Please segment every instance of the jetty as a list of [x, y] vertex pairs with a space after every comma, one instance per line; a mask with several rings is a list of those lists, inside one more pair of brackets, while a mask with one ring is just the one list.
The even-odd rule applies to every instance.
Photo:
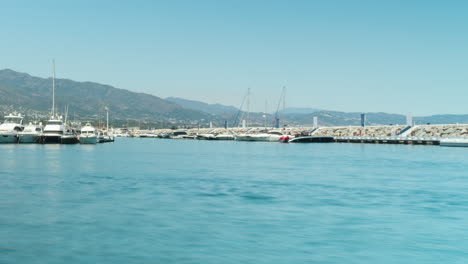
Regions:
[[[207, 128], [173, 129], [140, 130], [129, 132], [131, 137], [186, 139], [229, 140], [233, 140], [238, 135], [256, 135], [268, 132], [286, 135], [291, 137], [290, 143], [329, 143], [333, 142], [340, 143], [383, 144], [427, 145], [458, 146], [468, 147], [468, 124], [444, 124], [440, 125], [418, 125], [414, 126], [400, 125], [365, 126], [303, 127], [266, 128], [262, 127], [240, 128]], [[231, 138], [226, 136], [231, 134]]]

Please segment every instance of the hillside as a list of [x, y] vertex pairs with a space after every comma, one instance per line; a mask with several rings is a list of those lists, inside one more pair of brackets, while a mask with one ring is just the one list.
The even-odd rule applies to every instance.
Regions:
[[[56, 79], [56, 102], [58, 110], [63, 110], [67, 104], [71, 112], [81, 117], [94, 116], [108, 106], [113, 116], [120, 119], [131, 118], [135, 118], [153, 120], [168, 120], [172, 119], [181, 120], [199, 120], [212, 118], [212, 115], [199, 111], [184, 108], [174, 102], [170, 102], [153, 95], [132, 92], [124, 89], [120, 89], [107, 85], [90, 82], [78, 82], [66, 79]], [[25, 109], [35, 111], [49, 112], [51, 105], [51, 92], [52, 82], [51, 78], [46, 79], [32, 76], [28, 74], [6, 69], [0, 71], [0, 106], [4, 109]]]

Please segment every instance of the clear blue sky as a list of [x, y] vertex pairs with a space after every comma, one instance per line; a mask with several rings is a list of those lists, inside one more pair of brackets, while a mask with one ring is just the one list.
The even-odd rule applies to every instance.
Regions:
[[51, 76], [51, 58], [57, 60], [57, 77], [103, 83], [130, 90], [148, 93], [162, 97], [175, 96], [215, 103], [239, 106], [248, 87], [252, 88], [252, 109], [262, 111], [267, 99], [270, 112], [275, 108], [283, 86], [287, 86], [287, 106], [314, 107], [341, 111], [411, 113], [415, 115], [442, 113], [468, 114], [468, 1], [324, 1], [216, 1], [28, 1], [0, 1], [0, 68], [8, 68], [42, 77]]

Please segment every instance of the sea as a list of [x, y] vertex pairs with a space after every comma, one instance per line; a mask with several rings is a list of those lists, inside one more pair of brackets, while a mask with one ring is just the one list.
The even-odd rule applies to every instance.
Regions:
[[468, 263], [468, 149], [427, 146], [334, 143], [291, 144], [250, 142], [153, 139], [149, 138], [117, 138], [115, 142], [95, 145], [32, 145], [12, 144], [0, 145], [0, 263], [68, 263], [202, 263], [206, 264], [237, 263]]

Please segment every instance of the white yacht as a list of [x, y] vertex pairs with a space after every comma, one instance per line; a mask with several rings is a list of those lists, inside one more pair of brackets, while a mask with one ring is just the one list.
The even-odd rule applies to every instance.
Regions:
[[270, 142], [279, 142], [281, 137], [282, 137], [282, 133], [270, 131], [270, 132], [265, 133], [253, 134], [243, 134], [236, 136], [235, 140], [240, 141], [251, 141]]
[[102, 130], [101, 129], [97, 130], [97, 143], [101, 143], [114, 142], [114, 136], [106, 130]]
[[23, 131], [24, 127], [22, 124], [23, 116], [20, 115], [22, 114], [10, 114], [7, 116], [5, 116], [5, 121], [0, 126], [0, 143], [17, 143], [18, 141], [18, 133], [22, 131]]
[[79, 137], [80, 144], [96, 144], [97, 142], [97, 131], [90, 123], [86, 123], [86, 125], [85, 126], [81, 128], [81, 133]]
[[61, 143], [61, 139], [63, 134], [64, 134], [65, 128], [61, 117], [60, 117], [54, 116], [56, 117], [53, 117], [49, 120], [44, 128], [43, 133], [41, 139], [41, 143]]
[[29, 123], [24, 129], [23, 131], [18, 133], [19, 135], [19, 143], [39, 143], [42, 135], [43, 129], [42, 123]]
[[453, 147], [468, 147], [468, 139], [466, 138], [442, 138], [444, 139], [440, 139], [440, 146]]
[[215, 136], [215, 139], [218, 140], [234, 140], [235, 138], [236, 137], [232, 134], [219, 134]]
[[65, 129], [64, 133], [61, 137], [60, 142], [62, 144], [75, 144], [79, 143], [79, 141], [78, 137], [73, 129], [69, 128], [71, 129]]
[[246, 134], [239, 134], [235, 136], [235, 140], [238, 141], [255, 141], [254, 136], [256, 134], [250, 134], [244, 133]]

